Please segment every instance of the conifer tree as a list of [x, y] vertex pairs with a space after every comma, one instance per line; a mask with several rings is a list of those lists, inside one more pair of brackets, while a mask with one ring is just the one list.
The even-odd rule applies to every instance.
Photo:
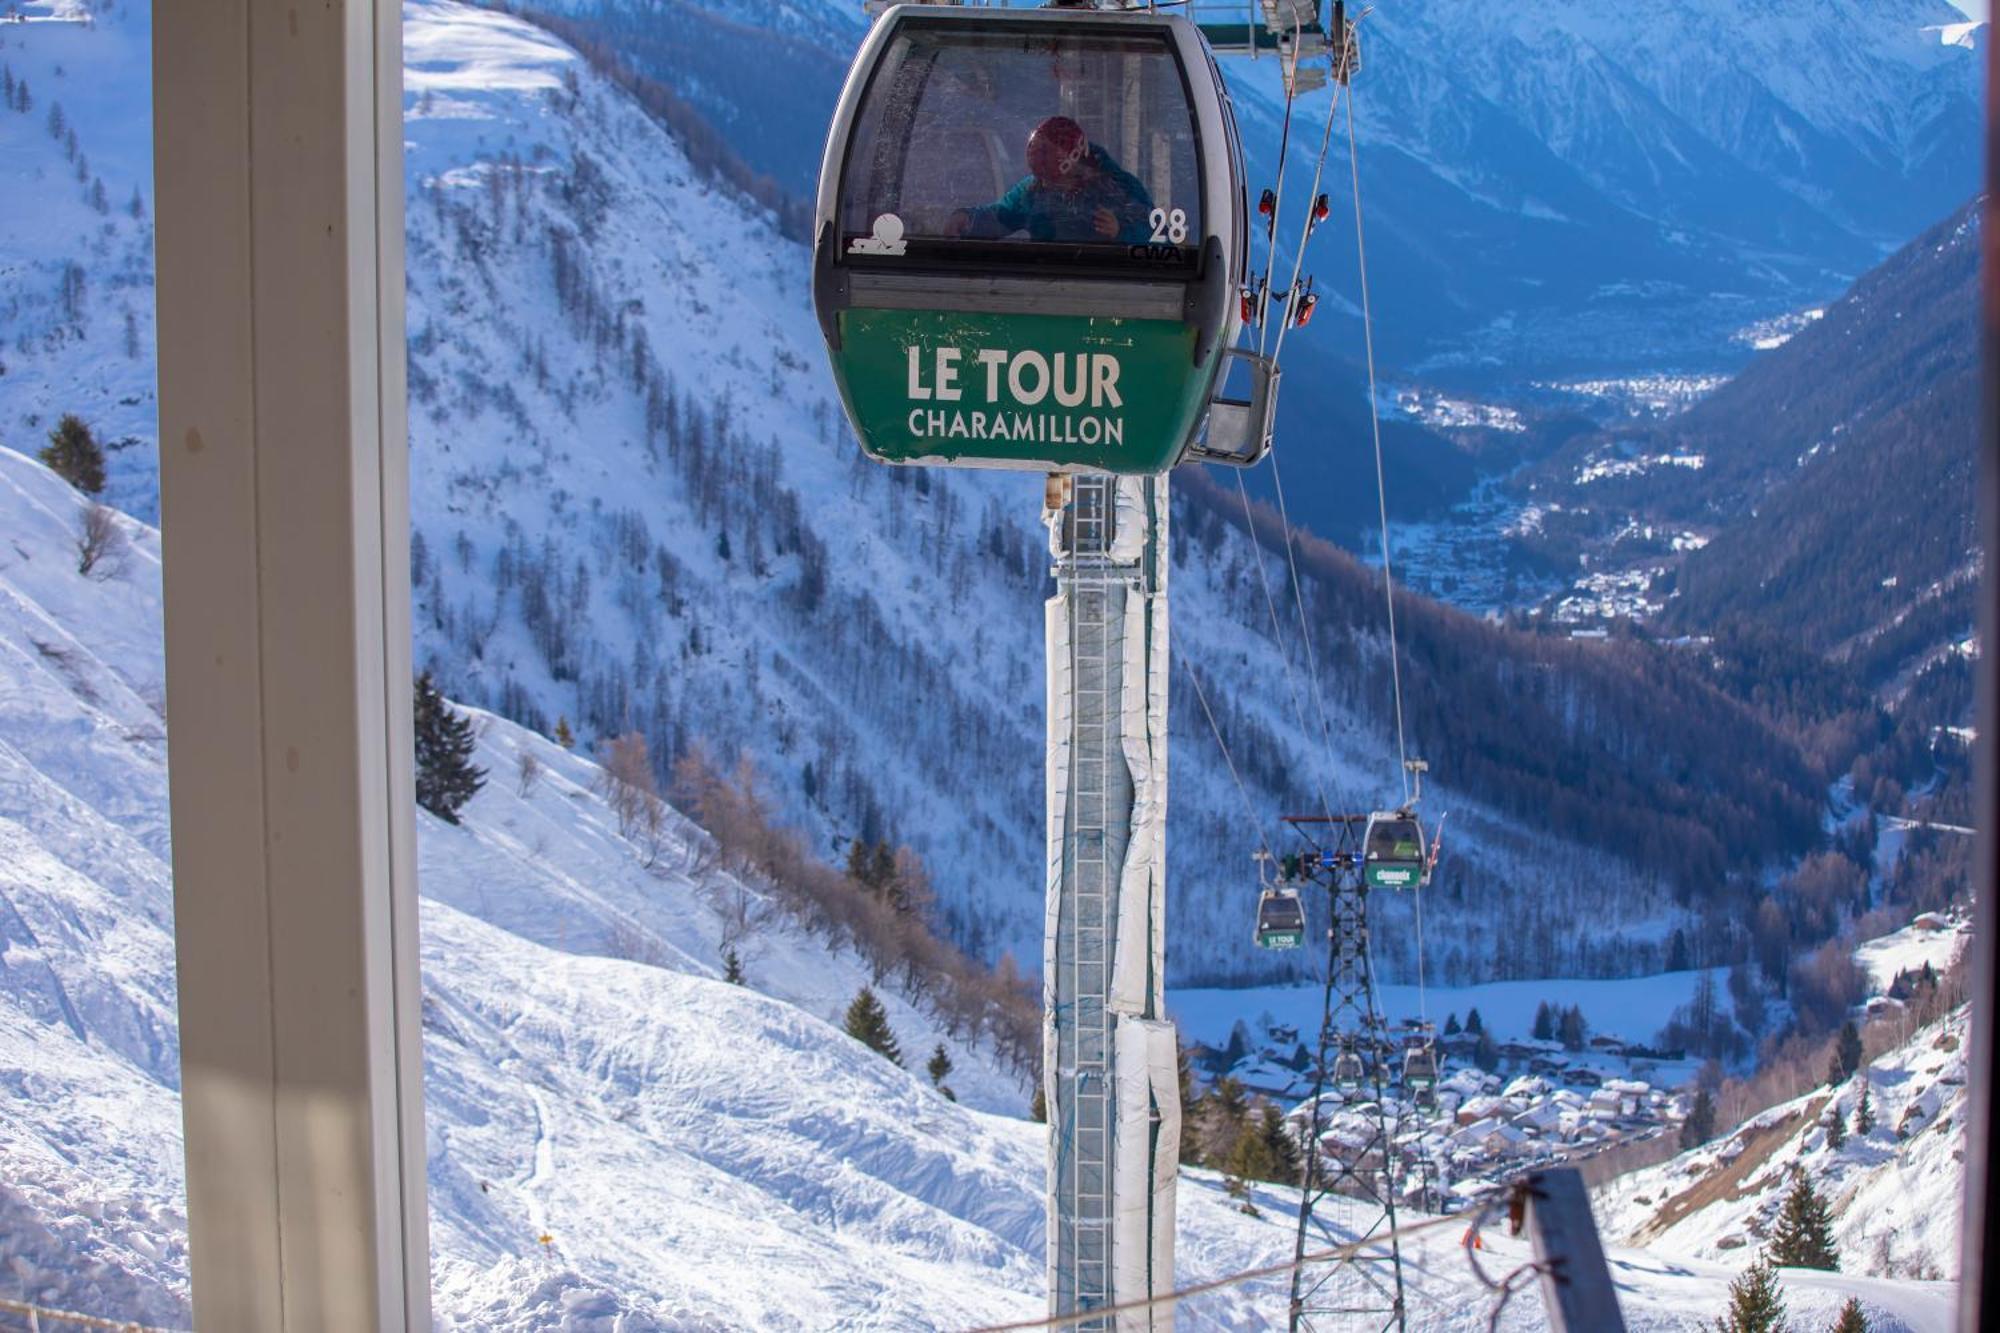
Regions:
[[1458, 1035], [1463, 1030], [1454, 1010], [1448, 1016], [1442, 1033], [1446, 1036]]
[[1475, 1007], [1469, 1010], [1464, 1028], [1465, 1032], [1476, 1035], [1484, 1032], [1484, 1024], [1478, 1009]]
[[949, 1075], [954, 1066], [944, 1044], [940, 1041], [935, 1047], [932, 1055], [925, 1066], [926, 1072], [934, 1086], [942, 1088], [942, 1080]]
[[741, 986], [746, 984], [745, 978], [737, 950], [733, 946], [726, 949], [723, 954], [724, 970], [724, 980], [729, 983]]
[[1533, 1039], [1542, 1041], [1553, 1040], [1555, 1036], [1555, 1018], [1551, 1007], [1547, 1001], [1542, 1001], [1538, 1005], [1533, 1022], [1531, 1033]]
[[1824, 1124], [1826, 1144], [1829, 1149], [1837, 1152], [1842, 1148], [1847, 1137], [1845, 1123], [1836, 1104], [1832, 1109]]
[[863, 985], [846, 1012], [844, 1025], [846, 1033], [900, 1067], [902, 1063], [900, 1048], [888, 1023], [886, 1012], [870, 988]]
[[[1238, 1134], [1225, 1162], [1225, 1173], [1233, 1182], [1268, 1181], [1273, 1180], [1277, 1165], [1273, 1159], [1270, 1145], [1263, 1133], [1256, 1129], [1247, 1129]], [[1232, 1185], [1231, 1194], [1241, 1194], [1244, 1190]]]
[[863, 839], [857, 837], [850, 840], [845, 869], [846, 876], [858, 885], [865, 886], [869, 883], [871, 849]]
[[1242, 1083], [1226, 1075], [1217, 1080], [1212, 1097], [1218, 1117], [1232, 1133], [1240, 1128], [1248, 1112], [1249, 1106], [1247, 1091]]
[[1279, 1107], [1267, 1101], [1262, 1106], [1259, 1130], [1271, 1162], [1271, 1173], [1268, 1178], [1278, 1183], [1300, 1184], [1301, 1153], [1299, 1145]]
[[1838, 1073], [1830, 1082], [1837, 1084], [1849, 1078], [1859, 1069], [1863, 1054], [1862, 1042], [1855, 1023], [1850, 1019], [1843, 1024], [1839, 1031], [1833, 1059]]
[[458, 812], [484, 784], [485, 771], [470, 762], [476, 743], [470, 720], [458, 714], [447, 704], [426, 670], [415, 682], [414, 718], [417, 802], [425, 809], [450, 823], [459, 824]]
[[1869, 1333], [1870, 1326], [1865, 1314], [1857, 1298], [1850, 1296], [1840, 1311], [1831, 1333]]
[[1557, 1036], [1566, 1051], [1579, 1052], [1584, 1049], [1589, 1029], [1579, 1007], [1571, 1006], [1561, 1012]]
[[1839, 1263], [1828, 1205], [1814, 1188], [1803, 1170], [1795, 1170], [1792, 1185], [1783, 1202], [1779, 1218], [1773, 1230], [1768, 1253], [1772, 1262], [1780, 1266], [1838, 1271]]
[[[1474, 1065], [1483, 1071], [1490, 1073], [1498, 1068], [1500, 1057], [1499, 1049], [1491, 1034], [1480, 1028], [1477, 1032], [1477, 1038], [1472, 1057]], [[1467, 1032], [1471, 1032], [1475, 1030], [1468, 1024]]]
[[106, 482], [104, 454], [87, 424], [74, 414], [64, 414], [54, 429], [49, 432], [49, 444], [37, 455], [42, 462], [80, 491], [94, 495], [102, 492]]
[[1186, 1165], [1202, 1165], [1202, 1103], [1194, 1092], [1191, 1066], [1186, 1045], [1177, 1042], [1177, 1072], [1181, 1109], [1179, 1143], [1179, 1160]]
[[1745, 1272], [1730, 1285], [1730, 1305], [1727, 1314], [1715, 1323], [1716, 1333], [1782, 1333], [1786, 1326], [1787, 1312], [1773, 1266], [1768, 1258], [1760, 1256]]
[[1698, 1090], [1694, 1101], [1679, 1130], [1679, 1145], [1683, 1151], [1697, 1147], [1709, 1140], [1714, 1134], [1716, 1113], [1713, 1099], [1706, 1087]]
[[566, 750], [573, 747], [575, 738], [566, 717], [559, 715], [554, 732], [553, 739]]
[[1871, 1099], [1869, 1082], [1864, 1078], [1855, 1113], [1853, 1127], [1855, 1134], [1864, 1137], [1870, 1133], [1875, 1123]]
[[1030, 1109], [1031, 1119], [1036, 1123], [1047, 1123], [1047, 1106], [1045, 1089], [1039, 1081], [1035, 1088], [1031, 1101]]

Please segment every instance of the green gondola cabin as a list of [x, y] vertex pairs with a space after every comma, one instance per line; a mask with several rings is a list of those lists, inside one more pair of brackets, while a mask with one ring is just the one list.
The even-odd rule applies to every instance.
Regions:
[[[828, 138], [816, 222], [814, 298], [841, 399], [863, 450], [880, 462], [1127, 474], [1154, 474], [1191, 459], [1249, 465], [1268, 449], [1276, 370], [1265, 360], [1236, 347], [1249, 244], [1240, 145], [1219, 72], [1199, 31], [1185, 19], [1156, 13], [1007, 10], [902, 5], [885, 12], [858, 53]], [[1226, 397], [1223, 385], [1247, 379], [1248, 397]]]

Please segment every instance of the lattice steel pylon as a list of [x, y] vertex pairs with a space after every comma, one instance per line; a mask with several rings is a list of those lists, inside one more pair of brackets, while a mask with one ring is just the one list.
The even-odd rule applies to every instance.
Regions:
[[1302, 1171], [1302, 1187], [1294, 1256], [1297, 1263], [1309, 1252], [1381, 1238], [1345, 1258], [1293, 1268], [1288, 1325], [1293, 1332], [1325, 1328], [1404, 1329], [1405, 1301], [1396, 1213], [1396, 1188], [1401, 1175], [1395, 1123], [1387, 1110], [1385, 1066], [1395, 1050], [1375, 996], [1361, 846], [1368, 815], [1285, 816], [1306, 847], [1284, 863], [1291, 876], [1326, 889], [1328, 906], [1326, 980]]

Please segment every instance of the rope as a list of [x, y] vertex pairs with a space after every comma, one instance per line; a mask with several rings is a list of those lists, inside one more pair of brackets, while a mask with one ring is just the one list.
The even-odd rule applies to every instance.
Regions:
[[56, 1320], [89, 1328], [118, 1331], [122, 1333], [174, 1333], [174, 1331], [130, 1321], [122, 1321], [55, 1309], [0, 1297], [0, 1311], [27, 1316], [32, 1322], [39, 1318]]
[[1386, 498], [1386, 486], [1380, 428], [1376, 365], [1372, 335], [1372, 319], [1359, 180], [1353, 92], [1350, 86], [1347, 101], [1347, 123], [1356, 231], [1358, 264], [1374, 457], [1377, 479], [1382, 559], [1400, 773], [1406, 805], [1411, 794], [1395, 615]]
[[[1260, 583], [1273, 631], [1273, 643], [1279, 650], [1294, 714], [1301, 734], [1309, 734], [1309, 729], [1296, 680], [1285, 644], [1283, 631], [1271, 592], [1263, 558], [1263, 549], [1258, 537], [1241, 469], [1233, 469], [1245, 523], [1245, 533], [1251, 544]], [[1315, 772], [1313, 780], [1315, 794], [1324, 813], [1330, 817], [1331, 809], [1319, 774]], [[1272, 454], [1274, 477], [1276, 473], [1275, 448]]]
[[[1306, 220], [1302, 226], [1291, 275], [1288, 284], [1285, 316], [1271, 354], [1274, 360], [1279, 359], [1286, 336], [1293, 323], [1297, 307], [1305, 244], [1314, 227], [1313, 210], [1320, 194], [1320, 189], [1343, 84], [1339, 77], [1339, 62], [1335, 60], [1328, 113], [1315, 166], [1313, 181], [1307, 195]], [[1335, 37], [1344, 44], [1344, 34]]]
[[[1421, 880], [1414, 892], [1415, 908], [1417, 979], [1420, 1023], [1428, 1026], [1427, 1003], [1425, 979], [1424, 932], [1422, 901], [1425, 895]], [[1435, 1073], [1435, 1047], [1433, 1043], [1433, 1069]]]
[[1175, 1305], [1189, 1298], [1259, 1279], [1283, 1275], [1310, 1264], [1340, 1260], [1427, 1231], [1461, 1222], [1457, 1216], [1442, 1216], [1328, 1249], [1309, 1253], [1260, 1268], [1244, 1270], [1166, 1293], [1093, 1309], [1016, 1322], [980, 1326], [969, 1333], [1022, 1333], [1026, 1330], [1065, 1328], [1116, 1315]]
[[1254, 805], [1234, 763], [1229, 748], [1213, 714], [1197, 673], [1185, 656], [1182, 648], [1177, 645], [1172, 650], [1175, 660], [1180, 661], [1192, 682], [1203, 713], [1217, 742], [1229, 773], [1243, 803], [1248, 822], [1253, 830], [1258, 843], [1268, 856], [1271, 850], [1256, 814]]
[[1282, 215], [1282, 205], [1289, 150], [1289, 137], [1296, 98], [1296, 76], [1299, 42], [1299, 19], [1294, 15], [1294, 40], [1288, 61], [1283, 61], [1286, 92], [1282, 122], [1278, 169], [1273, 189], [1273, 207], [1267, 234], [1267, 265], [1260, 285], [1258, 317], [1258, 350], [1260, 355], [1264, 352], [1268, 333], [1268, 313], [1270, 297], [1270, 280], [1277, 258], [1278, 222]]

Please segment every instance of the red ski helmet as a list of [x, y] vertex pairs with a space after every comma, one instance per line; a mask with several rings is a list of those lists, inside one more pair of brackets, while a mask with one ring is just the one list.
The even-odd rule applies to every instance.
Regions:
[[1027, 162], [1034, 177], [1044, 185], [1064, 183], [1073, 175], [1088, 151], [1088, 140], [1081, 126], [1067, 116], [1053, 116], [1044, 120], [1032, 131], [1027, 144]]

